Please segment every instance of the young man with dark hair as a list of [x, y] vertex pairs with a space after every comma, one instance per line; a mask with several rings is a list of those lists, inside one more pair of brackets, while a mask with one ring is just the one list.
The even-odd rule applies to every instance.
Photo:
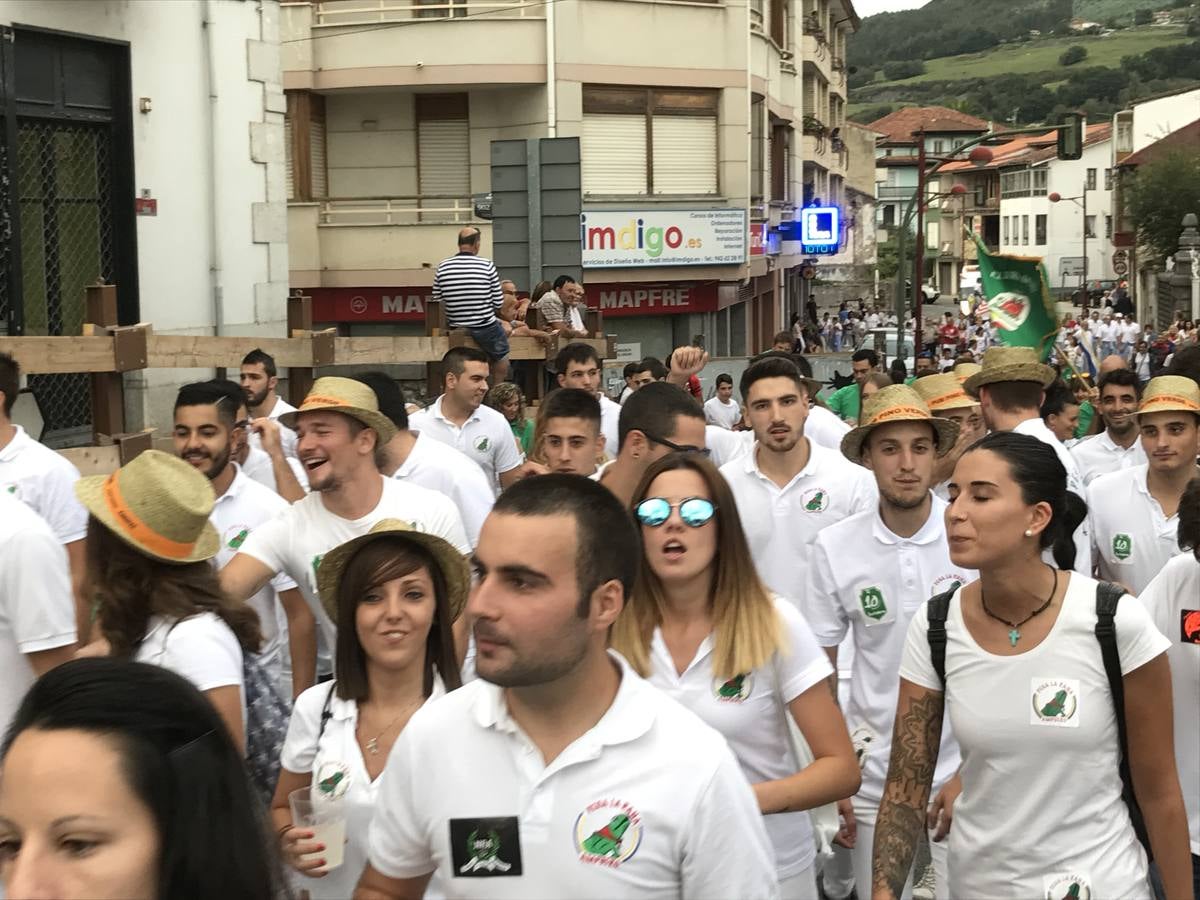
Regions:
[[655, 357], [647, 357], [640, 361], [633, 377], [635, 390], [653, 382], [666, 380], [669, 373], [665, 365]]
[[618, 403], [623, 405], [628, 396], [637, 388], [633, 378], [639, 370], [640, 362], [633, 361], [626, 364], [623, 369], [624, 386], [618, 398]]
[[[309, 491], [306, 471], [298, 459], [284, 454], [281, 436], [287, 429], [276, 420], [265, 417], [255, 420], [250, 419], [244, 391], [238, 383], [227, 379], [214, 379], [205, 383], [218, 390], [227, 398], [223, 407], [236, 410], [236, 424], [230, 435], [232, 458], [248, 478], [268, 488], [289, 503], [297, 502]], [[249, 434], [256, 423], [258, 427], [259, 447], [250, 443]]]
[[600, 404], [592, 392], [573, 388], [562, 388], [548, 395], [540, 412], [542, 442], [541, 452], [551, 472], [594, 477], [598, 471], [598, 461], [605, 457], [606, 436], [601, 432], [602, 417]]
[[769, 356], [752, 364], [742, 375], [740, 389], [756, 442], [750, 454], [726, 463], [720, 469], [734, 494], [748, 542], [762, 579], [774, 592], [795, 602], [806, 572], [810, 547], [818, 532], [825, 526], [872, 507], [878, 501], [874, 481], [867, 470], [846, 460], [841, 454], [805, 437], [805, 424], [809, 414], [808, 385], [792, 360]]
[[444, 391], [429, 407], [412, 414], [409, 424], [411, 428], [458, 450], [480, 466], [496, 494], [519, 479], [522, 457], [514, 442], [509, 424], [502, 414], [482, 404], [488, 389], [489, 364], [487, 355], [475, 348], [457, 347], [449, 350], [442, 358]]
[[878, 371], [879, 357], [875, 351], [861, 348], [852, 355], [852, 363], [853, 383], [838, 390], [826, 401], [828, 408], [839, 417], [853, 424], [857, 422], [860, 412], [859, 408], [861, 391], [861, 386], [873, 372]]
[[794, 345], [794, 338], [790, 331], [784, 330], [775, 334], [772, 340], [772, 350], [788, 353], [792, 352]]
[[[233, 401], [219, 383], [203, 382], [183, 386], [177, 396], [174, 409], [173, 437], [176, 454], [208, 478], [217, 497], [209, 518], [222, 542], [214, 563], [219, 569], [235, 556], [252, 531], [289, 509], [287, 501], [265, 486], [249, 478], [232, 458], [236, 432], [241, 427]], [[258, 659], [285, 696], [296, 697], [314, 683], [316, 658], [316, 621], [292, 578], [281, 572], [246, 600], [257, 613], [264, 636]], [[290, 652], [291, 682], [283, 683], [283, 644], [286, 639]]]
[[1098, 383], [1098, 408], [1106, 429], [1097, 434], [1085, 438], [1072, 447], [1072, 455], [1076, 461], [1085, 487], [1101, 475], [1148, 463], [1139, 435], [1136, 414], [1142, 387], [1135, 372], [1127, 369], [1117, 369], [1103, 374]]
[[489, 360], [492, 375], [497, 382], [504, 380], [508, 371], [510, 350], [507, 335], [497, 316], [503, 307], [504, 299], [497, 270], [493, 262], [480, 256], [481, 231], [476, 226], [468, 226], [458, 231], [458, 253], [441, 261], [436, 269], [431, 292], [435, 300], [442, 303], [448, 326], [453, 329], [462, 328], [468, 332]]
[[607, 649], [609, 632], [631, 591], [641, 553], [634, 524], [623, 503], [585, 478], [553, 474], [521, 482], [502, 494], [484, 526], [473, 560], [475, 576], [465, 617], [473, 623], [478, 679], [419, 711], [405, 727], [391, 752], [370, 834], [369, 864], [354, 895], [359, 900], [413, 900], [422, 896], [433, 872], [454, 895], [508, 897], [712, 897], [765, 898], [778, 896], [773, 854], [757, 803], [731, 752], [719, 735], [635, 674], [624, 660]]
[[716, 386], [716, 394], [703, 404], [707, 423], [731, 431], [741, 419], [741, 410], [740, 405], [732, 400], [733, 390], [732, 378], [729, 374], [723, 373], [718, 375], [715, 382]]
[[595, 350], [590, 344], [575, 342], [567, 345], [560, 350], [554, 363], [559, 387], [568, 387], [589, 391], [598, 399], [602, 417], [601, 430], [605, 437], [607, 445], [615, 450], [618, 440], [618, 421], [622, 407], [608, 398], [601, 390], [602, 369], [600, 360]]
[[455, 448], [410, 429], [404, 398], [395, 379], [382, 371], [360, 373], [356, 378], [371, 387], [376, 395], [381, 413], [389, 418], [396, 427], [396, 434], [388, 443], [377, 448], [376, 464], [383, 475], [441, 493], [451, 499], [461, 513], [468, 540], [472, 547], [476, 544], [483, 521], [491, 510], [495, 495], [492, 486], [480, 466]]
[[1056, 439], [1065, 445], [1074, 439], [1074, 433], [1078, 424], [1080, 406], [1073, 393], [1062, 380], [1056, 380], [1046, 389], [1039, 411], [1041, 417]]
[[88, 513], [75, 497], [74, 486], [80, 475], [75, 466], [64, 457], [40, 443], [12, 420], [12, 413], [20, 388], [20, 367], [12, 356], [0, 352], [0, 490], [22, 501], [44, 520], [64, 547], [69, 561], [76, 609], [76, 632], [81, 644], [87, 643], [90, 633], [92, 605], [84, 590], [85, 548]]
[[[276, 364], [272, 356], [257, 348], [244, 357], [241, 364], [240, 379], [250, 417], [254, 420], [266, 418], [277, 422], [280, 416], [295, 411], [295, 407], [277, 395], [278, 380]], [[280, 426], [279, 438], [284, 455], [293, 459], [296, 455], [296, 436], [293, 430]], [[251, 446], [261, 449], [263, 423], [255, 421], [251, 425], [248, 436]]]

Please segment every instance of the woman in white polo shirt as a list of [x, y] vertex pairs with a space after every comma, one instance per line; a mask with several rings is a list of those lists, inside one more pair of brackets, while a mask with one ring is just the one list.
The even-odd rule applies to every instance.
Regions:
[[[986, 436], [962, 456], [951, 479], [947, 527], [952, 562], [978, 571], [979, 579], [951, 593], [944, 622], [944, 672], [939, 673], [929, 635], [931, 601], [913, 616], [906, 639], [889, 771], [875, 833], [872, 896], [877, 899], [900, 897], [919, 832], [926, 826], [926, 807], [945, 707], [960, 745], [962, 793], [954, 807], [949, 842], [949, 897], [1150, 898], [1147, 859], [1123, 796], [1116, 698], [1111, 691], [1097, 634], [1098, 582], [1068, 570], [1073, 548], [1066, 470], [1052, 448], [1031, 435], [999, 432]], [[1121, 595], [1114, 618], [1132, 780], [1169, 898], [1190, 896], [1191, 873], [1185, 811], [1173, 760], [1168, 643], [1135, 598]], [[1053, 546], [1058, 568], [1042, 562], [1041, 552]]]
[[[756, 574], [732, 493], [715, 467], [699, 454], [674, 454], [650, 466], [633, 497], [632, 509], [639, 523], [644, 559], [630, 601], [614, 627], [612, 644], [645, 677], [724, 735], [755, 791], [774, 850], [782, 900], [807, 900], [818, 896], [814, 873], [815, 847], [807, 809], [851, 796], [859, 788], [860, 774], [848, 733], [829, 686], [834, 670], [797, 609], [790, 602], [772, 596]], [[799, 772], [788, 716], [792, 716], [812, 751], [814, 762]]]
[[[460, 685], [452, 627], [465, 603], [471, 577], [464, 557], [449, 543], [397, 519], [384, 519], [367, 534], [340, 545], [324, 557], [317, 575], [322, 604], [338, 628], [335, 682], [314, 686], [297, 697], [282, 754], [282, 767], [271, 811], [286, 859], [303, 877], [300, 881], [313, 900], [350, 898], [367, 862], [368, 830], [382, 773], [395, 740], [417, 708]], [[322, 845], [311, 840], [313, 832], [293, 826], [288, 794], [311, 785], [318, 791], [341, 798], [346, 810], [346, 839], [341, 867], [326, 869]]]

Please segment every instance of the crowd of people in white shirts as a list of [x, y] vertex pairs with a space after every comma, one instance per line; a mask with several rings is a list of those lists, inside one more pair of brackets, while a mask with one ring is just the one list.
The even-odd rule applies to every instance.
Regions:
[[[1099, 379], [1097, 405], [1105, 430], [1068, 449], [1041, 413], [1059, 375], [1028, 349], [992, 346], [981, 360], [890, 384], [864, 372], [853, 422], [826, 409], [807, 361], [784, 345], [753, 358], [738, 382], [723, 374], [707, 404], [692, 393], [708, 354], [694, 346], [633, 365], [618, 403], [600, 391], [601, 362], [589, 343], [572, 343], [555, 360], [557, 387], [538, 406], [529, 443], [513, 419], [484, 402], [495, 360], [474, 348], [452, 348], [443, 361], [443, 393], [411, 412], [395, 380], [383, 373], [318, 379], [298, 409], [279, 398], [274, 360], [257, 350], [243, 362], [240, 383], [212, 380], [180, 389], [171, 430], [174, 453], [148, 450], [109, 476], [84, 477], [9, 420], [20, 377], [13, 359], [0, 355], [0, 875], [7, 897], [441, 897], [936, 898], [1192, 897], [1200, 868], [1200, 351], [1177, 353], [1170, 372], [1146, 381], [1116, 363]], [[344, 836], [296, 819], [302, 805], [337, 810]]]

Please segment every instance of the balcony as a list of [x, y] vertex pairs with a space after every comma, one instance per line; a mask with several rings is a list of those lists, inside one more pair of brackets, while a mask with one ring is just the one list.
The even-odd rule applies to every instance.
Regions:
[[876, 184], [876, 199], [882, 201], [896, 201], [907, 200], [912, 197], [916, 189], [916, 185], [902, 186], [880, 184]]

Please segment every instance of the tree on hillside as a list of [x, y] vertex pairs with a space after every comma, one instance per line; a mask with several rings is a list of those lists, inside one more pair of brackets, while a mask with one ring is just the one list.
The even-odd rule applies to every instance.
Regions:
[[1130, 79], [1130, 75], [1121, 69], [1097, 67], [1073, 71], [1066, 82], [1057, 91], [1058, 102], [1066, 107], [1081, 106], [1090, 100], [1109, 101], [1116, 101], [1122, 89], [1126, 87]]
[[1065, 67], [1070, 66], [1082, 61], [1088, 57], [1088, 50], [1083, 45], [1072, 45], [1065, 50], [1060, 56], [1058, 61], [1060, 65]]
[[1135, 11], [1133, 20], [1135, 26], [1149, 25], [1152, 21], [1153, 15], [1152, 11], [1148, 9], [1139, 9]]
[[882, 71], [886, 80], [891, 81], [900, 80], [921, 75], [926, 71], [924, 63], [920, 59], [890, 62], [885, 64]]
[[1182, 218], [1187, 214], [1200, 210], [1200, 156], [1183, 150], [1177, 150], [1138, 167], [1127, 183], [1128, 208], [1137, 232], [1139, 243], [1147, 247], [1159, 264], [1177, 250]]

